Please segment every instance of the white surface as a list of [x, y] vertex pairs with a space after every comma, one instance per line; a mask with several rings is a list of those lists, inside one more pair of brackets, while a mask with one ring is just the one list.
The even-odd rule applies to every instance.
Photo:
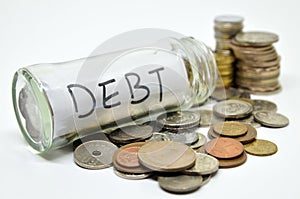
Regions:
[[[300, 148], [299, 119], [300, 114], [299, 91], [300, 76], [299, 61], [300, 32], [299, 25], [299, 3], [295, 0], [276, 1], [272, 0], [232, 1], [192, 1], [188, 0], [182, 1], [169, 0], [165, 1], [135, 1], [131, 0], [123, 1], [32, 1], [7, 1], [1, 0], [0, 5], [0, 31], [1, 117], [0, 172], [0, 198], [91, 198], [201, 198], [264, 198], [299, 198], [300, 160], [299, 156]], [[87, 56], [101, 43], [112, 36], [131, 29], [150, 27], [169, 29], [198, 38], [214, 48], [213, 27], [213, 20], [216, 15], [225, 13], [241, 15], [245, 17], [245, 30], [265, 30], [277, 33], [280, 37], [280, 41], [276, 45], [277, 50], [282, 57], [281, 82], [284, 90], [279, 94], [266, 97], [255, 97], [273, 100], [277, 104], [280, 112], [288, 116], [291, 124], [286, 128], [278, 129], [259, 128], [258, 138], [264, 138], [275, 142], [278, 146], [279, 150], [277, 154], [267, 157], [248, 156], [248, 161], [243, 166], [231, 169], [222, 170], [206, 185], [196, 192], [186, 195], [175, 195], [162, 191], [154, 180], [130, 181], [116, 177], [111, 168], [106, 170], [94, 171], [85, 170], [78, 167], [73, 163], [71, 150], [60, 150], [46, 158], [34, 154], [29, 150], [17, 126], [11, 102], [11, 83], [14, 71], [23, 66], [39, 63], [64, 61]]]

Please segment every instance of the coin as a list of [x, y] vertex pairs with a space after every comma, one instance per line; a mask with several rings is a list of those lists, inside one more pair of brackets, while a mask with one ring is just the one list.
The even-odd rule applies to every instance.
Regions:
[[219, 122], [213, 125], [213, 130], [218, 134], [223, 135], [221, 136], [235, 137], [244, 135], [248, 132], [246, 131], [248, 130], [246, 125], [242, 123], [234, 121], [226, 121], [224, 122]]
[[211, 178], [211, 175], [202, 175], [202, 179], [203, 178], [201, 186], [203, 186], [209, 182]]
[[[248, 124], [244, 124], [247, 126], [247, 130], [248, 129], [246, 134], [242, 136], [236, 137], [231, 137], [234, 139], [242, 143], [243, 144], [244, 144], [254, 141], [257, 135], [257, 133], [256, 129], [252, 126]], [[214, 133], [213, 129], [210, 129], [208, 132], [208, 133], [212, 138], [216, 138], [220, 136], [219, 135], [215, 133]]]
[[196, 156], [197, 156], [196, 159], [195, 165], [191, 168], [183, 171], [184, 173], [189, 174], [195, 174], [204, 175], [211, 174], [217, 171], [219, 167], [219, 161], [215, 158], [209, 155], [201, 153], [197, 153]]
[[239, 166], [246, 162], [247, 158], [247, 156], [245, 152], [242, 153], [242, 154], [235, 158], [229, 159], [219, 159], [219, 167], [222, 168], [230, 168]]
[[113, 144], [107, 141], [101, 140], [95, 140], [93, 141], [85, 142], [75, 149], [74, 154], [74, 159], [75, 163], [81, 167], [89, 169], [101, 169], [112, 166], [112, 157], [114, 153], [118, 148]]
[[258, 139], [256, 139], [256, 140], [252, 142], [245, 145], [245, 151], [250, 154], [253, 155], [262, 156], [266, 156], [275, 154], [277, 151], [278, 150], [276, 144], [270, 141]]
[[151, 126], [145, 125], [129, 125], [131, 126], [126, 126], [115, 130], [111, 132], [108, 136], [110, 140], [116, 143], [123, 144], [131, 143], [131, 142], [144, 140], [151, 137], [153, 132], [153, 128]]
[[167, 191], [177, 193], [186, 193], [194, 191], [201, 187], [203, 179], [201, 175], [190, 175], [178, 174], [180, 175], [166, 176], [160, 176], [159, 175], [158, 180], [160, 187]]
[[222, 15], [215, 17], [214, 22], [217, 23], [232, 23], [237, 24], [237, 23], [239, 24], [243, 22], [244, 18], [240, 16], [234, 15]]
[[238, 156], [241, 155], [244, 150], [244, 148], [242, 144], [238, 141], [235, 140], [231, 138], [218, 137], [220, 138], [216, 138], [210, 141], [205, 145], [205, 149], [207, 153], [217, 158], [221, 158], [226, 159], [233, 158]]
[[266, 100], [261, 100], [255, 99], [257, 100], [253, 100], [254, 104], [253, 109], [254, 107], [254, 111], [263, 111], [261, 110], [275, 112], [277, 111], [277, 105], [274, 103], [270, 101]]
[[248, 45], [255, 46], [267, 46], [278, 41], [278, 35], [277, 35], [273, 33], [265, 32], [261, 32], [255, 31], [257, 32], [244, 32], [238, 33], [235, 37], [235, 41], [236, 41], [241, 45], [250, 46]]
[[190, 128], [192, 129], [181, 129], [177, 131], [173, 130], [165, 131], [163, 132], [165, 133], [169, 136], [170, 140], [170, 141], [177, 142], [178, 142], [189, 145], [198, 141], [198, 136], [195, 130], [197, 130], [194, 128]]
[[196, 153], [201, 153], [206, 154], [205, 147], [205, 145], [204, 145], [200, 147], [196, 150]]
[[251, 125], [252, 127], [257, 128], [261, 127], [261, 124], [257, 122], [254, 120], [254, 116], [253, 115], [249, 116], [249, 117], [238, 120], [240, 122]]
[[213, 113], [217, 116], [219, 117], [231, 119], [235, 119], [244, 118], [248, 116], [252, 113], [253, 109], [252, 105], [246, 102], [238, 100], [227, 100], [218, 103], [214, 105], [213, 109]]
[[97, 140], [103, 140], [108, 141], [110, 140], [106, 137], [105, 133], [99, 132], [100, 133], [91, 134], [93, 135], [88, 135], [84, 137], [78, 139], [74, 141], [73, 142], [73, 151], [79, 146], [83, 143], [90, 141]]
[[118, 176], [125, 179], [132, 180], [138, 180], [147, 178], [151, 176], [153, 174], [151, 173], [147, 173], [135, 174], [118, 171], [117, 169], [114, 169], [114, 173]]
[[180, 128], [189, 128], [197, 126], [199, 124], [200, 116], [200, 115], [190, 111], [182, 111], [178, 112], [170, 112], [162, 114], [157, 118], [157, 122], [161, 125], [166, 129], [174, 129], [176, 130]]
[[202, 146], [206, 143], [206, 138], [202, 133], [198, 132], [197, 133], [198, 137], [198, 141], [194, 143], [193, 143], [189, 146], [193, 149], [196, 149]]
[[231, 87], [230, 88], [224, 89], [225, 88], [219, 89], [215, 89], [215, 90], [212, 94], [211, 96], [218, 101], [221, 101], [232, 98], [236, 98], [240, 97], [241, 93], [236, 89]]
[[123, 146], [117, 150], [114, 154], [112, 159], [114, 168], [121, 172], [133, 174], [140, 174], [149, 173], [150, 171], [149, 169], [140, 164], [138, 157], [138, 152], [141, 147], [147, 143], [145, 142], [136, 142], [134, 143], [128, 144]]
[[201, 118], [200, 121], [200, 127], [205, 127], [210, 126], [213, 116], [213, 112], [210, 110], [199, 110], [200, 118]]
[[156, 142], [149, 142], [140, 148], [138, 153], [138, 157], [142, 165], [155, 171], [170, 172], [182, 171], [193, 166], [195, 163], [196, 156], [194, 151], [188, 146], [181, 143], [168, 141], [160, 141]]
[[170, 137], [165, 133], [157, 132], [153, 132], [152, 136], [148, 139], [147, 138], [146, 142], [157, 141], [170, 141]]
[[258, 111], [254, 113], [254, 119], [258, 122], [265, 126], [277, 128], [284, 127], [288, 125], [289, 123], [289, 119], [285, 116], [281, 114], [272, 112], [273, 111]]

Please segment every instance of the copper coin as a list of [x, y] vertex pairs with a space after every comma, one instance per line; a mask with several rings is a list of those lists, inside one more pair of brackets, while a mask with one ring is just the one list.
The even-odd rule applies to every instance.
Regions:
[[147, 143], [145, 142], [135, 142], [137, 143], [128, 144], [118, 149], [114, 154], [112, 160], [113, 158], [113, 166], [119, 171], [127, 173], [137, 174], [146, 173], [150, 172], [150, 170], [141, 165], [138, 159], [138, 152], [141, 147]]
[[205, 145], [205, 149], [207, 153], [217, 158], [220, 158], [227, 159], [236, 157], [242, 154], [244, 150], [244, 148], [242, 144], [238, 141], [235, 140], [231, 138], [219, 137], [220, 138], [216, 138], [210, 141]]
[[142, 165], [146, 167], [155, 171], [167, 172], [171, 172], [182, 171], [193, 166], [195, 164], [196, 156], [195, 152], [191, 148], [184, 144], [176, 142], [168, 141], [159, 141], [157, 142], [149, 142], [140, 148], [138, 152], [138, 157]]
[[234, 121], [227, 121], [223, 122], [219, 122], [213, 125], [213, 130], [218, 134], [223, 135], [221, 136], [235, 137], [245, 135], [247, 131], [248, 130], [246, 125], [242, 123]]
[[245, 152], [244, 151], [241, 155], [235, 158], [229, 159], [218, 159], [219, 161], [219, 167], [222, 168], [230, 168], [239, 166], [246, 162], [247, 158], [247, 156]]

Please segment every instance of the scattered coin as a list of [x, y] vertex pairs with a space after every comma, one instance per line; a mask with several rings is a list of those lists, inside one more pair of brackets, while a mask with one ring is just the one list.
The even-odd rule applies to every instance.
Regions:
[[158, 179], [159, 184], [161, 187], [162, 188], [170, 192], [179, 193], [186, 193], [194, 191], [201, 187], [203, 179], [201, 175], [189, 175], [179, 174], [181, 175], [169, 176], [159, 176]]
[[127, 144], [136, 141], [141, 141], [147, 139], [151, 137], [153, 132], [153, 128], [151, 126], [145, 125], [131, 125], [129, 126], [123, 127], [115, 130], [109, 134], [108, 135], [109, 138], [112, 142], [120, 144]]
[[145, 174], [150, 172], [151, 171], [147, 168], [141, 165], [138, 158], [138, 152], [141, 147], [147, 143], [145, 142], [136, 142], [134, 143], [128, 144], [123, 146], [117, 150], [114, 154], [112, 159], [114, 168], [121, 172], [132, 174]]
[[276, 112], [277, 110], [277, 105], [274, 103], [270, 101], [266, 100], [253, 100], [254, 104], [253, 107], [255, 112], [256, 111], [260, 111], [264, 110], [265, 111], [269, 111]]
[[210, 141], [205, 145], [205, 149], [207, 153], [217, 158], [227, 159], [236, 157], [240, 155], [241, 155], [244, 150], [244, 148], [242, 144], [238, 141], [235, 140], [231, 138], [218, 137], [220, 138], [216, 138]]
[[246, 125], [242, 123], [233, 121], [227, 121], [223, 122], [220, 122], [213, 125], [213, 130], [218, 134], [224, 136], [232, 137], [236, 137], [241, 136], [246, 134], [248, 130]]
[[132, 180], [138, 180], [147, 178], [151, 176], [153, 174], [151, 173], [147, 173], [135, 174], [118, 171], [117, 169], [114, 169], [114, 173], [118, 176], [125, 179]]
[[252, 113], [253, 109], [252, 105], [246, 102], [238, 100], [225, 100], [227, 101], [222, 101], [214, 105], [213, 110], [213, 112], [216, 116], [229, 119], [235, 119], [244, 118], [248, 116]]
[[182, 171], [187, 174], [194, 174], [205, 175], [214, 173], [218, 170], [219, 166], [219, 161], [215, 158], [209, 155], [201, 153], [197, 153], [196, 156], [197, 156], [195, 164], [192, 168]]
[[245, 151], [250, 154], [253, 155], [262, 156], [266, 156], [275, 154], [277, 151], [278, 150], [276, 144], [275, 144], [272, 142], [266, 140], [256, 139], [256, 140], [252, 142], [245, 145]]
[[201, 118], [200, 121], [200, 127], [205, 127], [210, 126], [213, 116], [213, 112], [210, 110], [199, 110], [200, 118]]
[[101, 169], [109, 167], [112, 165], [112, 157], [114, 153], [118, 148], [113, 144], [107, 141], [101, 140], [95, 140], [93, 141], [85, 142], [75, 149], [74, 154], [74, 160], [76, 164], [84, 168], [91, 169]]
[[192, 167], [195, 163], [196, 156], [194, 151], [188, 146], [181, 143], [168, 141], [160, 141], [156, 142], [149, 142], [140, 148], [138, 153], [138, 157], [140, 161], [140, 163], [146, 167], [155, 171], [168, 172], [172, 172], [181, 171], [186, 169]]
[[170, 141], [170, 138], [167, 134], [159, 132], [153, 132], [152, 136], [148, 139], [147, 138], [146, 142], [157, 141]]
[[203, 178], [201, 186], [203, 186], [209, 182], [211, 178], [211, 175], [202, 175], [202, 179]]
[[166, 129], [177, 130], [181, 128], [189, 128], [194, 127], [198, 125], [200, 120], [200, 115], [196, 113], [189, 111], [183, 111], [179, 112], [171, 112], [165, 113], [159, 116], [158, 115], [157, 122], [161, 125]]
[[255, 120], [265, 126], [277, 128], [284, 127], [288, 125], [289, 123], [289, 119], [285, 116], [281, 114], [272, 112], [273, 111], [258, 111], [254, 113], [254, 116]]
[[198, 141], [190, 145], [190, 146], [192, 149], [196, 149], [202, 146], [206, 143], [206, 138], [202, 133], [198, 132], [197, 133], [198, 137]]
[[74, 141], [73, 142], [73, 151], [79, 146], [83, 143], [90, 141], [97, 140], [101, 140], [108, 141], [110, 140], [106, 137], [105, 133], [99, 132], [100, 133], [91, 134], [93, 135], [88, 135], [84, 137], [78, 139]]
[[254, 127], [254, 128], [258, 128], [261, 127], [261, 124], [257, 122], [254, 120], [254, 116], [252, 115], [246, 118], [240, 119], [238, 121], [243, 123], [248, 124]]
[[245, 152], [244, 151], [241, 155], [235, 158], [229, 159], [219, 159], [219, 162], [220, 168], [230, 168], [239, 166], [246, 162], [247, 158], [247, 156]]

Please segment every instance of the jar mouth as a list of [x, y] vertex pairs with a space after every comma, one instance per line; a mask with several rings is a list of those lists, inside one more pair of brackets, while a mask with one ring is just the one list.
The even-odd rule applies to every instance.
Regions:
[[32, 148], [38, 152], [44, 152], [50, 149], [52, 143], [53, 131], [53, 117], [52, 111], [41, 83], [31, 74], [29, 70], [22, 68], [15, 73], [13, 81], [12, 88], [13, 104], [18, 124], [24, 137]]

